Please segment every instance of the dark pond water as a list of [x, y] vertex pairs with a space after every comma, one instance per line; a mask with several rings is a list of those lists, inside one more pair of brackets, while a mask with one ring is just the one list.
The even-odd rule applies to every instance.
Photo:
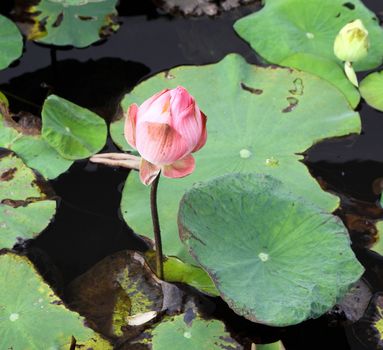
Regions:
[[[125, 0], [119, 7], [121, 18], [121, 29], [106, 41], [84, 49], [61, 49], [54, 53], [47, 47], [30, 42], [26, 42], [24, 55], [8, 69], [0, 72], [0, 91], [6, 92], [14, 112], [23, 110], [38, 114], [45, 96], [52, 92], [95, 111], [110, 121], [117, 112], [119, 99], [140, 80], [154, 73], [184, 64], [205, 64], [219, 61], [230, 52], [237, 52], [254, 64], [259, 62], [252, 49], [235, 34], [232, 28], [234, 21], [258, 8], [257, 4], [249, 5], [223, 14], [215, 18], [172, 18], [159, 14], [149, 0]], [[92, 165], [86, 161], [80, 161], [51, 184], [60, 199], [60, 204], [54, 221], [42, 235], [28, 247], [29, 254], [34, 259], [46, 278], [62, 289], [74, 278], [111, 253], [125, 249], [143, 250], [147, 247], [126, 225], [120, 218], [119, 207], [122, 187], [128, 171]], [[383, 212], [376, 206], [383, 181], [383, 115], [364, 104], [360, 108], [363, 126], [363, 135], [322, 142], [307, 152], [306, 162], [312, 173], [324, 187], [341, 195], [343, 207], [337, 212], [348, 224], [351, 217], [361, 221], [361, 228], [351, 230], [355, 249], [360, 259], [369, 270], [367, 277], [374, 291], [383, 290], [383, 279], [379, 276], [383, 270], [383, 260], [362, 247], [374, 239], [370, 221], [383, 216]], [[282, 337], [288, 350], [293, 349], [365, 349], [351, 337], [347, 338], [345, 332], [326, 316], [314, 321], [309, 321], [297, 326], [278, 329], [253, 324], [234, 314], [222, 302], [217, 301], [217, 315], [225, 319], [233, 331], [254, 336], [261, 341], [267, 342]], [[377, 13], [383, 13], [383, 2], [375, 0], [365, 0], [364, 4]], [[1, 1], [0, 12], [7, 15], [13, 6], [12, 1]], [[110, 141], [104, 151], [118, 151]], [[56, 56], [57, 62], [51, 66], [52, 56]]]

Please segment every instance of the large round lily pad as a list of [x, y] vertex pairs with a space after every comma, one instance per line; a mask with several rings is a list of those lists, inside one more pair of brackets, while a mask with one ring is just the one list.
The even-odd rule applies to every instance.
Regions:
[[9, 66], [12, 62], [21, 56], [23, 47], [23, 40], [21, 34], [16, 25], [12, 21], [5, 17], [0, 15], [0, 48], [1, 46], [0, 55], [0, 70], [5, 68]]
[[[232, 53], [217, 64], [195, 67], [178, 67], [167, 73], [161, 73], [137, 86], [123, 101], [123, 108], [125, 112], [131, 103], [141, 103], [155, 93], [165, 88], [173, 88], [179, 85], [186, 87], [195, 98], [202, 110], [208, 117], [207, 127], [208, 133], [207, 144], [195, 154], [197, 168], [193, 174], [182, 179], [172, 179], [162, 178], [159, 185], [158, 205], [163, 237], [164, 252], [168, 255], [175, 255], [184, 260], [191, 260], [177, 237], [178, 233], [176, 217], [180, 200], [184, 192], [195, 182], [232, 172], [258, 172], [272, 175], [281, 180], [302, 196], [315, 203], [325, 210], [332, 211], [338, 206], [339, 198], [323, 191], [302, 162], [302, 153], [316, 143], [326, 138], [346, 135], [360, 132], [360, 119], [358, 113], [354, 112], [342, 94], [329, 83], [309, 74], [289, 69], [270, 67], [265, 68], [247, 64], [243, 58]], [[150, 212], [149, 195], [150, 189], [140, 183], [137, 172], [131, 172], [124, 187], [121, 208], [125, 220], [137, 233], [153, 237]], [[117, 121], [120, 127], [112, 129], [122, 135], [123, 121]]]
[[132, 342], [130, 349], [134, 350], [138, 349], [163, 350], [175, 349], [190, 350], [241, 350], [244, 348], [236, 342], [225, 329], [224, 325], [221, 321], [215, 320], [205, 320], [195, 314], [193, 310], [189, 309], [185, 314], [166, 318], [152, 329], [144, 332], [137, 340]]
[[94, 113], [69, 101], [55, 95], [51, 95], [45, 101], [42, 112], [42, 138], [49, 144], [64, 158], [73, 160], [86, 158], [99, 151], [105, 145], [107, 134], [107, 129], [105, 121], [100, 117]]
[[93, 331], [85, 326], [83, 318], [76, 313], [68, 310], [54, 293], [52, 289], [46, 284], [26, 258], [11, 254], [2, 254], [0, 258], [0, 303], [0, 349], [29, 350], [56, 349], [62, 350], [71, 348], [72, 335], [76, 340], [79, 348], [92, 348], [96, 350], [107, 350], [112, 349], [111, 345], [100, 337]]
[[253, 174], [229, 174], [198, 185], [185, 194], [180, 205], [179, 218], [180, 236], [192, 255], [210, 275], [222, 297], [234, 311], [252, 321], [275, 326], [285, 326], [299, 323], [306, 319], [319, 317], [333, 306], [361, 276], [363, 269], [351, 249], [349, 237], [346, 229], [339, 218], [324, 212], [316, 206], [290, 192], [290, 187], [270, 177]]
[[56, 202], [48, 198], [41, 187], [42, 183], [37, 181], [36, 175], [16, 155], [9, 153], [2, 153], [0, 159], [0, 249], [6, 248], [11, 249], [18, 241], [30, 239], [35, 237], [46, 228], [55, 213], [56, 207]]
[[383, 111], [383, 71], [379, 71], [381, 72], [376, 72], [371, 74], [364, 78], [360, 84], [360, 91], [362, 96], [366, 101], [369, 105], [375, 108], [380, 111]]
[[46, 142], [41, 138], [40, 131], [36, 131], [31, 132], [28, 128], [22, 127], [13, 121], [8, 110], [4, 104], [0, 108], [0, 147], [9, 149], [17, 153], [28, 166], [36, 170], [46, 178], [51, 179], [55, 178], [67, 170], [72, 165], [73, 161], [64, 158]]
[[297, 53], [307, 53], [341, 63], [333, 53], [333, 44], [336, 36], [341, 28], [348, 23], [356, 19], [361, 19], [369, 33], [370, 47], [368, 56], [354, 65], [356, 70], [365, 70], [374, 68], [380, 65], [383, 59], [383, 31], [375, 14], [366, 8], [360, 0], [309, 0], [305, 1], [299, 0], [272, 0], [266, 2], [265, 7], [260, 11], [243, 18], [236, 22], [234, 26], [236, 32], [250, 44], [254, 50], [269, 62], [278, 64], [289, 57]]
[[[118, 29], [118, 25], [114, 18], [117, 14], [116, 9], [117, 0], [41, 0], [37, 5], [24, 9], [35, 23], [32, 29], [28, 34], [28, 38], [42, 43], [60, 46], [71, 45], [80, 48], [88, 46], [98, 41], [107, 34]], [[28, 6], [28, 1], [24, 3]]]

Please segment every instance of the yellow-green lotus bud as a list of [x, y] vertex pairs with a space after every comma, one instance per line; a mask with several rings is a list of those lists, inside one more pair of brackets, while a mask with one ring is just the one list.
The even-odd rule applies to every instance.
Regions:
[[360, 60], [367, 56], [369, 45], [368, 31], [367, 30], [360, 19], [354, 21], [349, 23], [342, 28], [338, 34], [335, 40], [334, 45], [334, 53], [340, 60], [350, 62], [355, 62]]

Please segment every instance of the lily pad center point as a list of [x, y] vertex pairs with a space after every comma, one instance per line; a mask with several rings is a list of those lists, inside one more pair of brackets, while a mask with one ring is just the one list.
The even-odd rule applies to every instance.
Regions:
[[261, 261], [264, 262], [268, 261], [269, 259], [269, 255], [267, 253], [261, 252], [258, 256]]
[[9, 318], [11, 322], [13, 322], [19, 319], [19, 314], [17, 313], [12, 313]]
[[246, 159], [250, 158], [252, 154], [248, 149], [241, 149], [239, 153], [241, 158]]
[[185, 338], [190, 339], [192, 336], [191, 332], [184, 332], [184, 334], [183, 334]]
[[307, 38], [310, 39], [314, 39], [314, 37], [315, 37], [313, 33], [309, 32], [307, 32], [306, 35]]

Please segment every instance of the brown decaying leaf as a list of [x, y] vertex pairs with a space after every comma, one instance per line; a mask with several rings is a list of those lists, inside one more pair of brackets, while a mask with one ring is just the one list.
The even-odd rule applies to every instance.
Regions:
[[[85, 273], [74, 280], [70, 285], [67, 291], [71, 307], [83, 315], [94, 329], [111, 338], [116, 339], [120, 337], [125, 340], [138, 335], [143, 329], [156, 320], [163, 314], [167, 312], [180, 312], [182, 307], [182, 292], [175, 286], [159, 280], [152, 272], [141, 255], [137, 252], [121, 251], [105, 258]], [[136, 319], [147, 319], [147, 321], [136, 325]], [[152, 317], [144, 317], [144, 315], [153, 311]]]

